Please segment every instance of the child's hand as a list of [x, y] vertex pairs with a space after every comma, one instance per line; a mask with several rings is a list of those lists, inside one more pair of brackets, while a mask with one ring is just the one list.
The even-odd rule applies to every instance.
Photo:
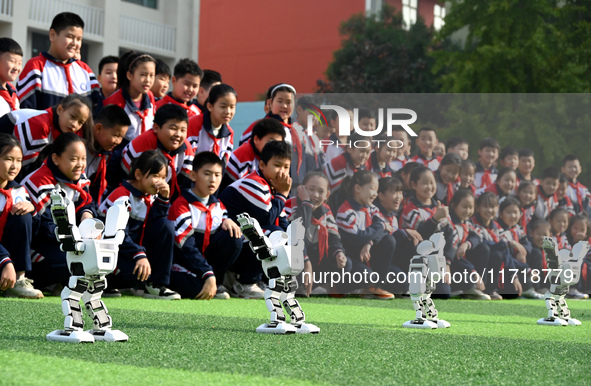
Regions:
[[288, 196], [291, 189], [292, 180], [288, 172], [287, 172], [282, 169], [277, 173], [275, 180], [270, 181], [272, 186], [276, 192], [285, 196]]
[[157, 191], [157, 194], [161, 196], [163, 198], [168, 199], [170, 195], [170, 188], [169, 184], [165, 181], [161, 180], [157, 182], [154, 185]]
[[302, 201], [310, 201], [310, 197], [308, 192], [305, 186], [303, 185], [299, 185], [297, 188], [297, 192], [298, 198]]
[[456, 258], [461, 258], [465, 257], [466, 252], [468, 249], [469, 245], [467, 242], [463, 242], [458, 248], [456, 254]]
[[93, 217], [93, 216], [92, 212], [88, 211], [84, 211], [81, 215], [80, 223], [86, 219], [92, 219]]
[[336, 260], [337, 268], [341, 268], [341, 269], [345, 267], [347, 262], [347, 258], [345, 254], [343, 252], [339, 252], [336, 256]]
[[364, 263], [368, 264], [370, 260], [371, 256], [370, 252], [371, 246], [371, 244], [368, 244], [364, 245], [360, 252], [360, 258], [362, 263]]
[[518, 242], [514, 241], [511, 241], [511, 245], [515, 251], [515, 258], [521, 262], [526, 264], [526, 260], [527, 252], [524, 246]]
[[419, 232], [413, 229], [405, 229], [409, 239], [413, 242], [414, 246], [419, 245], [417, 244], [424, 240], [423, 239]]
[[230, 219], [224, 219], [221, 226], [223, 230], [225, 230], [229, 232], [230, 236], [236, 238], [240, 238], [242, 235], [240, 227], [232, 220]]
[[13, 205], [11, 212], [11, 214], [16, 215], [25, 215], [25, 214], [33, 212], [35, 209], [34, 205], [30, 202], [26, 201], [21, 201]]
[[132, 272], [133, 276], [137, 273], [137, 279], [140, 281], [146, 281], [151, 274], [151, 266], [147, 258], [141, 258], [139, 259], [138, 259]]
[[0, 290], [5, 290], [13, 288], [16, 282], [16, 274], [13, 263], [9, 263], [4, 266], [0, 275]]
[[513, 282], [514, 289], [516, 290], [519, 296], [522, 294], [523, 288], [522, 290], [522, 285], [517, 277], [515, 277], [515, 279]]
[[438, 202], [437, 208], [435, 213], [433, 215], [433, 219], [437, 221], [438, 222], [442, 219], [447, 218], [449, 215], [449, 208], [441, 203], [442, 202]]
[[305, 262], [304, 269], [303, 273], [309, 273], [303, 275], [303, 283], [305, 291], [306, 297], [309, 297], [312, 290], [313, 285], [312, 280], [313, 270], [311, 262], [309, 260]]
[[215, 295], [217, 291], [217, 285], [215, 276], [209, 276], [205, 281], [202, 288], [201, 292], [196, 295], [195, 299], [208, 300], [212, 299]]

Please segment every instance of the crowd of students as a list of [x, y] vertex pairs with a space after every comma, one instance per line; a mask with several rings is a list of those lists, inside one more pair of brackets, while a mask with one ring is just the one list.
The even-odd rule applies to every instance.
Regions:
[[[521, 296], [540, 299], [548, 286], [542, 237], [553, 236], [560, 248], [569, 248], [579, 241], [589, 239], [589, 190], [577, 180], [582, 168], [576, 155], [565, 155], [560, 170], [551, 166], [534, 178], [535, 159], [532, 150], [501, 147], [493, 137], [481, 141], [476, 164], [469, 158], [469, 142], [456, 136], [440, 142], [434, 129], [422, 127], [414, 140], [418, 151], [411, 156], [412, 139], [403, 128], [394, 128], [391, 136], [371, 138], [353, 131], [343, 137], [336, 114], [322, 123], [313, 117], [314, 131], [305, 130], [315, 105], [311, 97], [296, 98], [296, 89], [287, 83], [274, 84], [267, 91], [264, 117], [250, 125], [234, 149], [234, 132], [229, 125], [235, 114], [238, 93], [213, 70], [202, 70], [192, 59], [181, 59], [171, 72], [165, 63], [145, 53], [129, 52], [119, 57], [107, 56], [99, 63], [98, 76], [78, 58], [85, 24], [76, 13], [58, 13], [50, 27], [50, 49], [27, 62], [21, 73], [23, 51], [16, 41], [0, 38], [0, 289], [8, 296], [40, 298], [45, 290], [56, 295], [70, 274], [55, 234], [49, 207], [51, 190], [59, 184], [74, 203], [77, 223], [88, 217], [102, 217], [119, 197], [128, 197], [132, 208], [125, 239], [119, 249], [118, 267], [109, 277], [105, 296], [120, 296], [119, 289], [129, 288], [135, 295], [160, 299], [263, 298], [265, 281], [260, 262], [245, 242], [235, 219], [244, 212], [257, 219], [265, 233], [286, 229], [291, 219], [302, 218], [305, 229], [306, 261], [300, 289], [301, 294], [341, 296], [346, 293], [374, 299], [391, 299], [408, 293], [408, 280], [386, 281], [393, 274], [407, 272], [417, 244], [438, 231], [445, 235], [446, 270], [451, 274], [437, 287], [436, 296], [491, 300]], [[329, 283], [313, 279], [331, 272], [377, 274], [382, 281]], [[588, 256], [582, 266], [582, 280], [567, 295], [572, 298], [588, 298], [591, 260]], [[362, 130], [373, 131], [377, 122], [369, 109], [360, 109], [358, 126]], [[477, 280], [451, 280], [459, 272]]]

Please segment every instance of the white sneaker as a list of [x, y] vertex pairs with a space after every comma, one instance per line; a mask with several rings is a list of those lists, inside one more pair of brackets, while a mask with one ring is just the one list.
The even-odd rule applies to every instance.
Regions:
[[313, 288], [310, 295], [313, 296], [326, 296], [328, 295], [328, 291], [323, 287], [322, 286], [318, 286], [314, 288]]
[[24, 277], [19, 280], [17, 280], [13, 288], [8, 289], [4, 292], [6, 297], [13, 297], [33, 299], [39, 299], [44, 297], [42, 292], [36, 289], [32, 286], [33, 281], [25, 277]]
[[264, 298], [264, 291], [260, 289], [260, 287], [256, 284], [243, 284], [237, 281], [232, 288], [234, 294], [238, 297], [248, 299], [260, 299]]
[[172, 300], [180, 300], [181, 296], [176, 292], [169, 289], [164, 286], [155, 286], [151, 284], [146, 284], [145, 288], [145, 292], [143, 296], [145, 298], [151, 299]]
[[466, 299], [481, 300], [491, 300], [491, 296], [473, 287], [473, 288], [463, 291], [463, 293], [462, 297]]
[[544, 299], [545, 297], [544, 295], [535, 291], [533, 287], [521, 293], [523, 294], [521, 295], [523, 298], [532, 299]]
[[222, 285], [221, 285], [217, 287], [217, 289], [216, 293], [213, 298], [216, 299], [230, 299], [230, 296], [226, 288]]

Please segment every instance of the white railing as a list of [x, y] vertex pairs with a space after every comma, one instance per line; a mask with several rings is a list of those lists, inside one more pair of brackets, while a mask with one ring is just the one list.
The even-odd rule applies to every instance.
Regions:
[[128, 16], [121, 15], [119, 21], [119, 37], [120, 41], [133, 44], [139, 46], [172, 53], [175, 52], [176, 31], [176, 27]]
[[[104, 11], [98, 8], [79, 4], [63, 0], [30, 0], [29, 20], [50, 26], [55, 15], [62, 12], [72, 12], [78, 14], [83, 20], [85, 24], [84, 33], [86, 36], [88, 34], [103, 37], [104, 19]], [[1, 0], [3, 2], [7, 0]]]
[[5, 16], [9, 16], [9, 17], [13, 16], [13, 0], [0, 0], [0, 15]]

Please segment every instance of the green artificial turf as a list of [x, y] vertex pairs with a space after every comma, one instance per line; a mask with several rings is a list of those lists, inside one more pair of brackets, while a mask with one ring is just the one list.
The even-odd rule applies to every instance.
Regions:
[[452, 324], [449, 330], [411, 330], [402, 328], [402, 323], [415, 317], [410, 299], [388, 301], [320, 298], [300, 300], [308, 320], [322, 328], [319, 335], [268, 335], [255, 333], [255, 328], [267, 320], [268, 314], [263, 300], [160, 301], [125, 297], [105, 299], [116, 327], [130, 336], [126, 343], [71, 344], [46, 341], [45, 334], [63, 327], [60, 298], [52, 297], [39, 300], [0, 299], [0, 384], [95, 384], [99, 385], [206, 384], [230, 383], [235, 384], [456, 384], [460, 383], [545, 384], [588, 384], [591, 380], [591, 301], [569, 301], [573, 316], [582, 321], [584, 325], [576, 327], [536, 326], [537, 319], [546, 315], [545, 302], [538, 300], [471, 301], [465, 300], [435, 300], [440, 316]]

